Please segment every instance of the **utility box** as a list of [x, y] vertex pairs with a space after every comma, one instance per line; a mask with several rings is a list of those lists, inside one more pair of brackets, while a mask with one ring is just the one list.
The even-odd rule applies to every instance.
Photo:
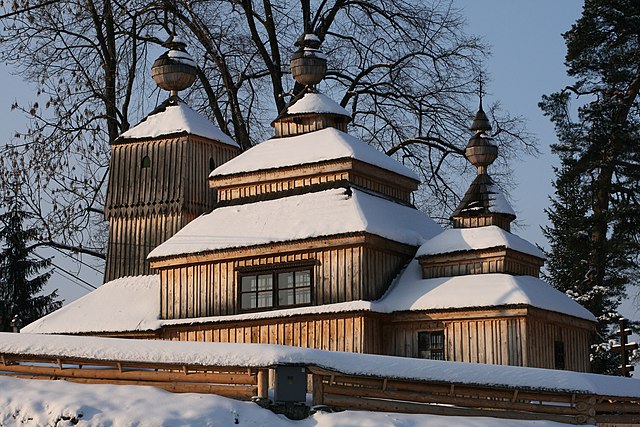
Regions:
[[303, 366], [277, 366], [275, 369], [275, 381], [274, 398], [275, 402], [306, 402], [307, 380], [306, 368]]

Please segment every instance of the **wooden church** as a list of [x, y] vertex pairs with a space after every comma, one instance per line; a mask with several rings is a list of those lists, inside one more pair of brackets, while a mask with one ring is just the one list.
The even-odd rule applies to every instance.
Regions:
[[420, 179], [410, 169], [346, 132], [351, 114], [315, 88], [327, 70], [317, 37], [309, 33], [299, 40], [291, 67], [293, 78], [305, 88], [272, 123], [276, 136], [241, 153], [234, 141], [190, 108], [176, 94], [193, 82], [196, 67], [182, 43], [170, 42], [168, 51], [153, 64], [153, 76], [162, 88], [170, 91], [170, 97], [137, 126], [124, 133], [111, 147], [111, 169], [105, 213], [110, 224], [109, 251], [103, 287], [24, 328], [23, 332], [105, 335], [156, 339], [280, 344], [332, 350], [483, 363], [589, 371], [589, 336], [595, 327], [594, 315], [538, 278], [545, 257], [537, 247], [509, 232], [515, 213], [486, 171], [499, 153], [487, 133], [492, 128], [481, 106], [472, 124], [473, 135], [464, 153], [479, 172], [451, 218], [451, 228], [444, 229], [410, 203]]

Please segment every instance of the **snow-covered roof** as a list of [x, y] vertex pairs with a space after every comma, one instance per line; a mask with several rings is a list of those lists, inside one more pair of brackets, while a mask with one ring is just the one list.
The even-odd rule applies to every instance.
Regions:
[[539, 248], [527, 241], [497, 226], [483, 226], [485, 227], [471, 228], [448, 229], [430, 239], [418, 249], [416, 256], [445, 254], [453, 252], [485, 249], [497, 247], [504, 247], [535, 256], [544, 259], [545, 255]]
[[307, 92], [298, 100], [294, 104], [287, 107], [286, 113], [287, 115], [294, 114], [309, 114], [326, 113], [351, 117], [351, 114], [345, 109], [326, 95], [319, 93]]
[[508, 201], [500, 188], [494, 183], [487, 186], [487, 191], [490, 193], [489, 198], [489, 208], [490, 212], [500, 213], [513, 215], [515, 216], [516, 214], [510, 203]]
[[410, 178], [419, 181], [419, 177], [414, 172], [397, 161], [357, 138], [334, 128], [326, 128], [321, 130], [291, 137], [270, 139], [255, 146], [229, 161], [223, 164], [211, 172], [210, 177], [213, 177], [302, 165], [346, 158], [355, 159]]
[[194, 220], [169, 239], [154, 249], [149, 255], [149, 259], [206, 252], [224, 249], [291, 241], [348, 233], [365, 232], [405, 244], [418, 246], [441, 231], [441, 227], [421, 211], [357, 189], [338, 188], [329, 190], [234, 206], [221, 207]]
[[387, 312], [481, 308], [514, 305], [527, 305], [593, 321], [597, 321], [592, 313], [570, 298], [542, 280], [532, 276], [517, 276], [499, 273], [423, 279], [419, 262], [414, 259], [400, 276], [384, 297], [375, 303], [374, 310]]
[[256, 367], [267, 367], [277, 365], [310, 365], [348, 374], [416, 380], [519, 388], [524, 389], [561, 391], [584, 394], [598, 394], [606, 396], [640, 396], [640, 381], [635, 379], [548, 369], [442, 361], [346, 352], [338, 352], [278, 345], [145, 340], [111, 338], [0, 333], [0, 353], [66, 357], [80, 359], [118, 360], [124, 362], [173, 363], [188, 365]]
[[453, 213], [452, 218], [459, 215], [470, 214], [475, 215], [479, 214], [494, 213], [510, 215], [514, 217], [516, 216], [515, 212], [500, 189], [488, 174], [484, 173], [476, 176], [457, 208]]
[[135, 139], [152, 138], [184, 132], [224, 143], [235, 147], [239, 147], [237, 143], [207, 119], [199, 113], [195, 111], [182, 101], [178, 100], [177, 102], [168, 102], [152, 113], [135, 126], [120, 135], [119, 139]]
[[129, 332], [153, 330], [158, 329], [160, 280], [157, 275], [120, 278], [104, 284], [97, 289], [69, 304], [37, 320], [23, 328], [21, 332], [46, 334], [59, 333]]

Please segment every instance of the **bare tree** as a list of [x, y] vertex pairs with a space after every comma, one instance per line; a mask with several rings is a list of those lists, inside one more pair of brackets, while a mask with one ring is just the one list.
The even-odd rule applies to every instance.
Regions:
[[[101, 215], [108, 155], [108, 143], [129, 127], [132, 117], [141, 118], [153, 93], [148, 81], [149, 49], [174, 30], [188, 40], [190, 51], [199, 65], [198, 82], [185, 96], [191, 105], [204, 112], [245, 149], [272, 135], [269, 123], [286, 105], [290, 96], [302, 89], [290, 78], [288, 66], [295, 40], [305, 31], [317, 34], [329, 59], [329, 74], [319, 88], [354, 114], [351, 132], [418, 171], [425, 183], [415, 203], [437, 218], [444, 219], [453, 210], [467, 184], [459, 178], [468, 168], [462, 152], [469, 136], [467, 130], [477, 99], [477, 81], [486, 49], [477, 38], [465, 35], [463, 18], [448, 1], [429, 4], [416, 0], [342, 0], [293, 3], [275, 0], [176, 0], [119, 2], [114, 0], [62, 0], [5, 17], [0, 58], [15, 65], [17, 72], [39, 84], [39, 99], [47, 98], [45, 105], [16, 106], [32, 117], [32, 127], [9, 150], [15, 160], [23, 163], [24, 179], [32, 182], [23, 198], [42, 224], [42, 243], [102, 256], [104, 248], [104, 226]], [[524, 149], [536, 150], [520, 119], [501, 114], [497, 108], [491, 110], [504, 160]]]

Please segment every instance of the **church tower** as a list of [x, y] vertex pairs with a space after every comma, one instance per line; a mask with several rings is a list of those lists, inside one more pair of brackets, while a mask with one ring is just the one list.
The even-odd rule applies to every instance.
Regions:
[[207, 119], [193, 110], [178, 97], [178, 92], [191, 86], [196, 78], [196, 64], [185, 49], [186, 45], [172, 36], [164, 45], [168, 50], [155, 61], [152, 67], [152, 77], [159, 87], [169, 92], [170, 97], [138, 124], [121, 135], [111, 144], [110, 172], [105, 207], [105, 217], [109, 222], [109, 239], [104, 281], [108, 282], [119, 277], [145, 275], [151, 272], [146, 256], [150, 251], [173, 235], [193, 219], [212, 208], [215, 199], [214, 192], [207, 184], [207, 176], [212, 170], [239, 154], [239, 146], [229, 137]]
[[491, 129], [490, 123], [483, 109], [481, 98], [478, 112], [475, 116], [470, 129], [474, 132], [465, 149], [465, 156], [471, 164], [477, 168], [477, 175], [455, 211], [450, 215], [454, 228], [473, 228], [494, 225], [499, 227], [508, 232], [510, 231], [510, 224], [516, 217], [515, 212], [487, 172], [487, 167], [493, 163], [498, 155], [498, 147], [492, 143], [492, 138], [487, 134]]

